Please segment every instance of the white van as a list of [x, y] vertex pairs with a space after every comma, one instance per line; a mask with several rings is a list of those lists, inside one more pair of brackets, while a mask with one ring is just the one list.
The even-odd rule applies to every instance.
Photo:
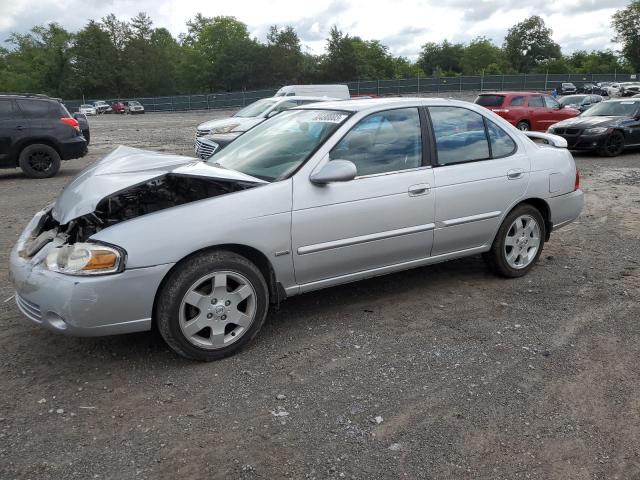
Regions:
[[329, 97], [335, 99], [349, 99], [350, 95], [349, 90], [347, 85], [335, 84], [337, 85], [291, 85], [285, 86], [278, 90], [274, 97], [289, 96], [308, 96]]

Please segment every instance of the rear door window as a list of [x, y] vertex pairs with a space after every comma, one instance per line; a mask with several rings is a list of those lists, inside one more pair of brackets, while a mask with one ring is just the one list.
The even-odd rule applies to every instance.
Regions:
[[42, 100], [36, 100], [18, 99], [17, 103], [20, 109], [25, 116], [29, 118], [45, 118], [49, 116], [50, 106], [50, 102]]
[[502, 95], [481, 95], [476, 98], [475, 103], [482, 106], [487, 107], [497, 107], [502, 106], [505, 97]]
[[528, 105], [530, 107], [539, 108], [543, 108], [544, 106], [543, 100], [541, 96], [533, 96], [529, 98]]
[[546, 108], [550, 108], [557, 109], [559, 108], [559, 104], [556, 100], [551, 97], [547, 96], [545, 96], [544, 99], [544, 101]]
[[0, 99], [0, 119], [12, 118], [16, 117], [16, 111], [14, 106], [12, 100], [8, 99]]
[[446, 165], [488, 159], [490, 155], [488, 142], [483, 117], [479, 114], [465, 108], [457, 107], [430, 107], [429, 111], [435, 137], [439, 165]]
[[492, 158], [500, 158], [508, 156], [514, 153], [516, 149], [516, 145], [512, 138], [501, 128], [490, 120], [485, 119], [490, 141]]
[[523, 106], [525, 103], [525, 97], [523, 96], [515, 96], [517, 97], [513, 97], [511, 101], [510, 106]]

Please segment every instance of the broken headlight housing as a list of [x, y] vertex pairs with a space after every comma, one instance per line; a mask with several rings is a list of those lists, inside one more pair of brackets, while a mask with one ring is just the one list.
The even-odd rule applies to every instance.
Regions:
[[51, 250], [46, 257], [45, 263], [48, 270], [69, 275], [98, 275], [114, 273], [122, 271], [124, 264], [125, 255], [123, 251], [114, 247], [101, 244], [88, 243], [76, 243], [72, 245], [65, 245]]

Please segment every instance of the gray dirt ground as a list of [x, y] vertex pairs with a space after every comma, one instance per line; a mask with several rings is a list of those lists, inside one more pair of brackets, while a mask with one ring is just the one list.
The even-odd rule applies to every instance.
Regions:
[[25, 179], [18, 171], [0, 171], [0, 366], [0, 478], [49, 479], [333, 478], [640, 479], [640, 268], [640, 154], [634, 151], [612, 160], [577, 154], [586, 193], [586, 208], [580, 220], [553, 235], [536, 268], [523, 279], [505, 280], [489, 275], [478, 256], [292, 298], [271, 315], [256, 341], [236, 357], [205, 365], [176, 358], [152, 333], [89, 340], [56, 336], [24, 323], [13, 302], [7, 267], [9, 249], [33, 213], [54, 199], [60, 188], [84, 167], [120, 144], [190, 154], [194, 126], [212, 116], [211, 112], [91, 118], [92, 143], [88, 157], [65, 163], [60, 176], [43, 181]]

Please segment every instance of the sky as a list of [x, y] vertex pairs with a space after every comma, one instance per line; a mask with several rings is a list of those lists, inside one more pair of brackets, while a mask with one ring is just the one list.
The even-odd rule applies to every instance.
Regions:
[[388, 46], [394, 55], [402, 55], [415, 60], [423, 44], [429, 41], [440, 42], [445, 39], [455, 42], [466, 42], [478, 36], [486, 36], [501, 45], [509, 27], [533, 14], [540, 15], [553, 30], [553, 37], [566, 54], [578, 50], [616, 48], [611, 39], [613, 35], [610, 26], [611, 17], [615, 11], [626, 6], [630, 0], [342, 0], [316, 2], [296, 0], [0, 0], [0, 45], [7, 46], [4, 42], [11, 32], [26, 33], [33, 25], [57, 22], [70, 31], [76, 31], [84, 26], [89, 19], [99, 19], [111, 12], [124, 21], [142, 10], [150, 15], [156, 26], [168, 28], [175, 37], [186, 30], [185, 22], [199, 12], [206, 16], [230, 15], [247, 24], [252, 36], [264, 41], [269, 25], [294, 25], [305, 49], [312, 53], [322, 53], [326, 44], [325, 40], [332, 25], [336, 25], [345, 33], [368, 40], [378, 39]]

